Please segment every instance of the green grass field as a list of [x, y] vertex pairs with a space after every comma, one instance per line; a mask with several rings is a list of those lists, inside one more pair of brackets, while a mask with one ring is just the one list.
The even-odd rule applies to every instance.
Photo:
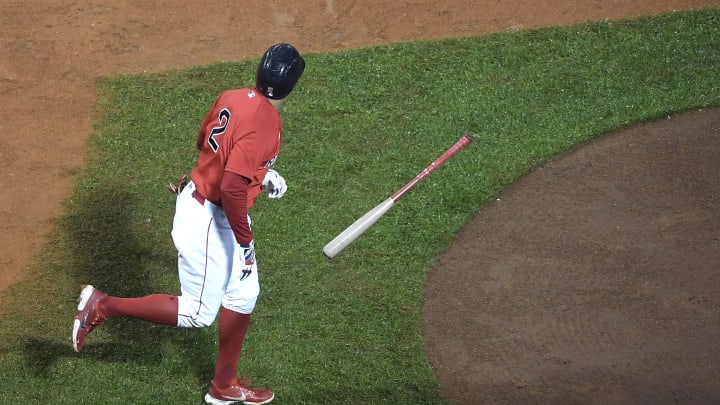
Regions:
[[[290, 189], [281, 201], [260, 197], [252, 213], [263, 289], [240, 364], [259, 384], [274, 390], [279, 404], [444, 404], [426, 354], [419, 324], [424, 282], [436, 259], [467, 220], [487, 201], [513, 182], [561, 152], [613, 130], [690, 109], [720, 105], [720, 10], [707, 10], [622, 21], [604, 22], [440, 41], [404, 43], [335, 53], [307, 54], [307, 72], [284, 108], [285, 140], [276, 168], [286, 179]], [[83, 354], [74, 354], [69, 338], [79, 285], [91, 283], [113, 295], [137, 296], [155, 292], [177, 293], [176, 254], [169, 235], [175, 201], [164, 185], [191, 169], [196, 157], [194, 143], [199, 123], [220, 90], [254, 84], [255, 59], [156, 74], [115, 77], [100, 81], [97, 128], [86, 168], [77, 178], [75, 189], [28, 278], [5, 293], [0, 338], [0, 403], [95, 403], [99, 404], [200, 403], [214, 368], [217, 327], [189, 330], [160, 326], [129, 319], [111, 320], [91, 335]], [[464, 133], [472, 134], [475, 141], [412, 191], [377, 224], [331, 262], [320, 249], [350, 223], [406, 183]]]

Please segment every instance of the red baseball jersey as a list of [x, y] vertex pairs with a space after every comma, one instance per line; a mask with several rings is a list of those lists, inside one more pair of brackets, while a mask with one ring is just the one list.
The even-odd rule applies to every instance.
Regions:
[[263, 95], [251, 88], [245, 88], [225, 91], [218, 96], [202, 123], [197, 140], [197, 146], [200, 151], [199, 159], [191, 172], [191, 177], [198, 191], [210, 201], [220, 202], [220, 183], [225, 170], [242, 176], [250, 180], [248, 191], [248, 209], [254, 204], [256, 198], [262, 191], [262, 182], [268, 170], [274, 163], [279, 153], [281, 141], [282, 124], [279, 112]]

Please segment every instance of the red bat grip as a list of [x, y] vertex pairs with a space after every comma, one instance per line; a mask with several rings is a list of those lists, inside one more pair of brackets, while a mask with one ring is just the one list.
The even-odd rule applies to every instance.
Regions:
[[471, 143], [472, 139], [469, 135], [465, 134], [452, 146], [422, 171], [412, 180], [403, 187], [394, 193], [390, 198], [395, 202], [402, 198], [405, 194], [447, 161], [450, 158], [466, 146]]

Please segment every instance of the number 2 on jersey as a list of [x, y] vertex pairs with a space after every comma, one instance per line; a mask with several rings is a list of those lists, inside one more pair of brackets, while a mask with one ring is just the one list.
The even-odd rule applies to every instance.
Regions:
[[223, 108], [218, 115], [218, 120], [219, 126], [213, 128], [208, 138], [208, 143], [211, 149], [215, 152], [217, 152], [219, 148], [219, 143], [215, 138], [224, 134], [229, 124], [230, 119], [231, 115], [229, 110], [227, 108]]

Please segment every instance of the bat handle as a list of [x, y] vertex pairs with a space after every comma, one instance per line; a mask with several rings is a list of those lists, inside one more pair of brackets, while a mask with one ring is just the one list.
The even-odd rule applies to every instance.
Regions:
[[412, 180], [403, 187], [394, 193], [390, 198], [396, 202], [401, 199], [404, 195], [433, 172], [447, 161], [451, 157], [472, 142], [471, 135], [465, 134], [453, 145], [421, 172]]

